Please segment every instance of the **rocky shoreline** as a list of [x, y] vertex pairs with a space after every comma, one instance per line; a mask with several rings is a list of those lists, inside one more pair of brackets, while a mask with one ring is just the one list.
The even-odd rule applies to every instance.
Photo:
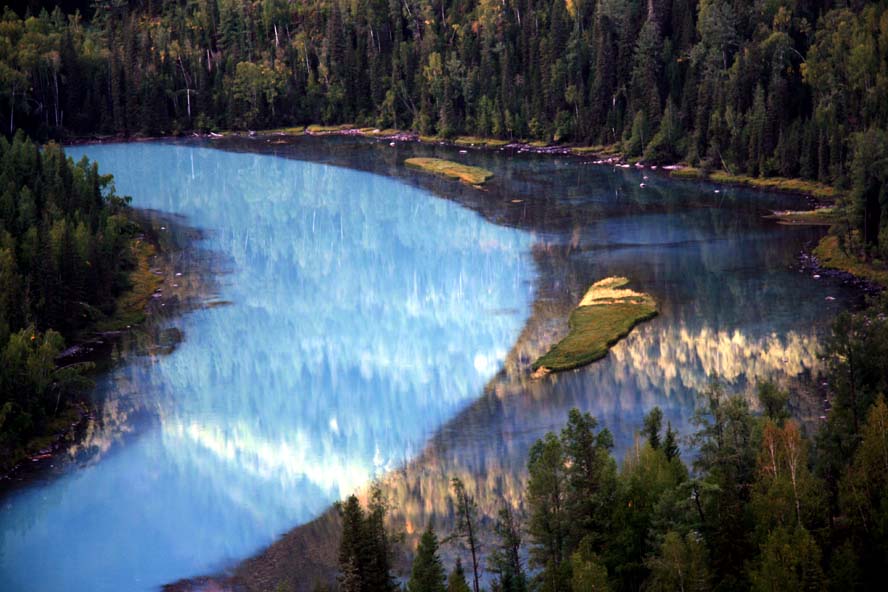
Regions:
[[815, 279], [828, 278], [834, 279], [851, 288], [859, 292], [865, 297], [878, 295], [883, 292], [885, 288], [877, 283], [867, 279], [859, 277], [849, 272], [823, 266], [819, 260], [813, 252], [814, 245], [802, 252], [798, 256], [799, 270], [810, 275]]

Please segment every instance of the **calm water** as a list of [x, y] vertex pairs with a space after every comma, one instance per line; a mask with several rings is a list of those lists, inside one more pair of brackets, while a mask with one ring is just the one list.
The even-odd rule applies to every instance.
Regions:
[[[640, 188], [643, 172], [587, 165], [576, 159], [474, 152], [466, 155], [441, 147], [379, 143], [350, 138], [300, 139], [281, 144], [257, 140], [134, 144], [69, 148], [75, 159], [86, 154], [115, 176], [118, 193], [132, 195], [134, 206], [184, 215], [188, 224], [206, 232], [201, 246], [225, 258], [230, 272], [218, 278], [221, 304], [173, 320], [185, 339], [169, 356], [132, 349], [95, 389], [101, 419], [72, 463], [0, 498], [0, 589], [7, 590], [151, 590], [173, 580], [224, 570], [265, 547], [286, 532], [323, 514], [332, 502], [381, 477], [408, 535], [432, 517], [446, 525], [448, 478], [459, 474], [490, 514], [504, 497], [519, 505], [527, 447], [536, 437], [561, 425], [570, 407], [592, 411], [614, 432], [620, 452], [629, 446], [643, 414], [659, 404], [672, 424], [687, 432], [695, 391], [717, 372], [736, 393], [748, 394], [756, 380], [772, 378], [789, 383], [817, 372], [817, 343], [830, 316], [851, 298], [841, 287], [794, 270], [794, 256], [821, 231], [780, 227], [760, 217], [768, 208], [799, 206], [797, 199], [651, 178]], [[662, 316], [638, 329], [599, 364], [541, 381], [529, 381], [526, 368], [564, 329], [564, 318], [589, 284], [602, 276], [622, 274], [660, 301]], [[405, 170], [399, 163], [412, 154], [449, 156], [490, 167], [498, 176], [484, 192]]]

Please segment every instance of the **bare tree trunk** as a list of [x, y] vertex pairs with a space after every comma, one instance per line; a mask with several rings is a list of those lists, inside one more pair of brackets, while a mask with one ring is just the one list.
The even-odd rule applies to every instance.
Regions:
[[467, 523], [468, 535], [472, 558], [473, 566], [473, 573], [474, 579], [473, 584], [474, 592], [479, 592], [479, 570], [478, 559], [476, 549], [476, 540], [475, 540], [471, 518], [467, 515], [466, 519]]
[[54, 81], [55, 103], [54, 109], [55, 119], [55, 123], [58, 128], [60, 126], [59, 103], [58, 77], [58, 72], [54, 72]]
[[454, 477], [452, 484], [456, 494], [457, 500], [458, 526], [456, 537], [465, 538], [470, 550], [472, 558], [473, 580], [473, 592], [480, 592], [479, 557], [480, 553], [478, 541], [475, 536], [473, 518], [476, 510], [474, 501], [467, 493], [464, 485], [460, 479]]

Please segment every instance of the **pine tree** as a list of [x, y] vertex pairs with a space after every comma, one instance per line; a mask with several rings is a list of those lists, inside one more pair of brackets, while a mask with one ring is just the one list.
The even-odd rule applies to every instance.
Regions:
[[644, 417], [644, 427], [643, 432], [650, 446], [655, 450], [659, 448], [661, 443], [660, 437], [660, 433], [662, 429], [662, 421], [663, 415], [662, 411], [659, 407], [655, 407]]
[[446, 576], [438, 552], [438, 540], [430, 522], [420, 540], [413, 562], [411, 577], [407, 584], [407, 592], [445, 592]]
[[447, 582], [446, 592], [470, 592], [461, 560], [458, 556], [454, 568], [449, 576]]
[[680, 450], [677, 441], [677, 433], [672, 429], [671, 422], [667, 422], [667, 428], [665, 437], [663, 443], [663, 451], [668, 461], [671, 461], [680, 457]]
[[540, 589], [553, 592], [568, 589], [566, 559], [569, 519], [566, 509], [567, 481], [564, 452], [561, 442], [554, 434], [550, 433], [531, 447], [528, 464], [529, 476], [526, 497], [529, 513], [527, 528], [531, 540], [530, 549], [531, 566], [541, 568], [535, 579]]
[[478, 537], [477, 506], [472, 496], [468, 494], [464, 485], [460, 479], [452, 478], [452, 486], [455, 496], [457, 523], [455, 537], [463, 541], [470, 553], [472, 562], [473, 588], [474, 592], [480, 592], [480, 542]]
[[497, 576], [496, 583], [500, 592], [526, 592], [527, 588], [526, 576], [523, 569], [520, 552], [522, 543], [521, 529], [514, 511], [510, 505], [504, 504], [500, 510], [494, 528], [494, 532], [497, 539], [496, 545], [488, 557], [488, 565], [489, 571]]
[[390, 537], [385, 527], [386, 506], [379, 487], [373, 487], [370, 493], [370, 502], [366, 512], [361, 506], [356, 496], [350, 496], [344, 502], [337, 505], [342, 524], [338, 563], [340, 572], [339, 579], [340, 585], [359, 586], [360, 590], [367, 592], [392, 592], [397, 588], [391, 573], [391, 558]]
[[598, 430], [598, 421], [589, 414], [573, 409], [569, 412], [567, 424], [560, 434], [565, 463], [566, 490], [564, 496], [564, 507], [567, 512], [569, 537], [566, 541], [571, 548], [576, 548], [580, 541], [587, 538], [593, 541], [592, 551], [597, 551], [606, 539], [616, 498], [616, 464], [610, 454], [613, 447], [613, 437], [607, 428]]
[[364, 512], [356, 496], [351, 494], [344, 503], [339, 506], [339, 512], [342, 523], [342, 533], [339, 552], [340, 585], [351, 590], [359, 591], [365, 579], [364, 569], [366, 565], [368, 542], [366, 538], [366, 529]]

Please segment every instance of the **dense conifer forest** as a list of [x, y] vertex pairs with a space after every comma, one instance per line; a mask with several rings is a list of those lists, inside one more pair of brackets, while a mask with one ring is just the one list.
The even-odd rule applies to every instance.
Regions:
[[888, 226], [887, 198], [883, 187], [888, 121], [888, 2], [825, 0], [407, 0], [176, 0], [17, 2], [4, 9], [0, 26], [0, 120], [8, 133], [21, 128], [39, 138], [95, 134], [172, 134], [191, 130], [256, 129], [317, 122], [361, 124], [447, 137], [459, 134], [620, 146], [625, 154], [656, 162], [683, 160], [707, 168], [754, 176], [802, 177], [842, 187], [854, 185], [854, 155], [866, 159], [864, 178], [857, 222], [868, 249], [874, 249]]
[[135, 228], [124, 214], [127, 201], [114, 195], [110, 176], [100, 175], [97, 164], [85, 160], [74, 164], [57, 144], [37, 145], [18, 132], [11, 142], [0, 136], [0, 363], [0, 466], [5, 471], [16, 458], [15, 450], [31, 436], [40, 433], [47, 421], [66, 407], [70, 395], [89, 384], [82, 374], [84, 363], [57, 367], [56, 358], [64, 348], [65, 341], [115, 309], [115, 298], [127, 281], [124, 272], [132, 263], [128, 245]]

